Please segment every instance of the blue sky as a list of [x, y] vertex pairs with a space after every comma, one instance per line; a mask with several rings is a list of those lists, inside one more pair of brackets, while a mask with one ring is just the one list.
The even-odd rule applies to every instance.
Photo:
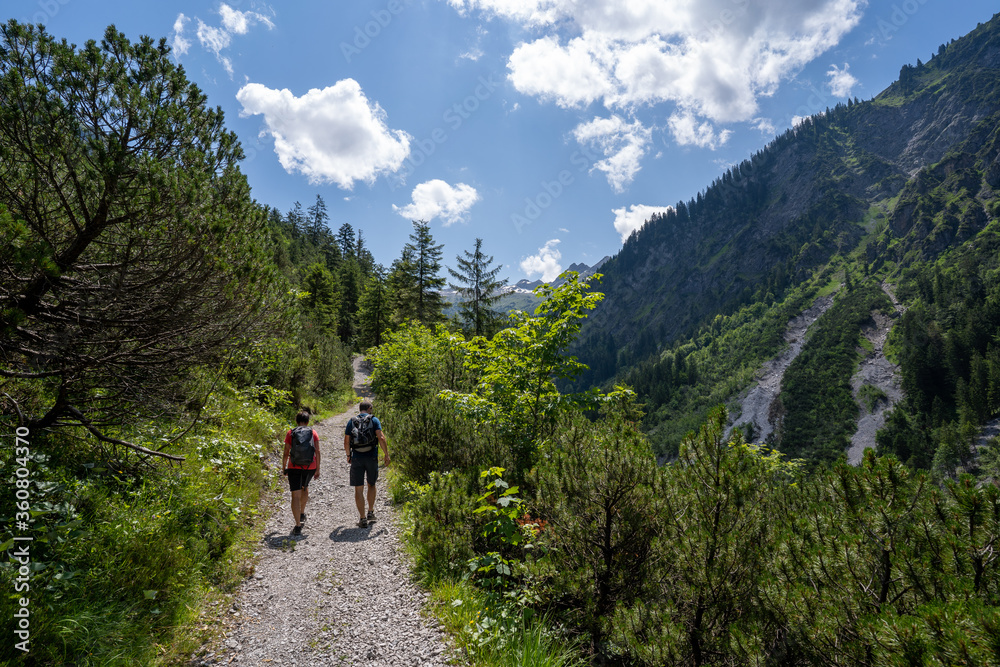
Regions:
[[7, 18], [44, 23], [51, 33], [81, 45], [113, 23], [134, 41], [142, 34], [167, 38], [188, 75], [226, 114], [227, 126], [238, 134], [248, 157], [242, 165], [257, 200], [286, 212], [299, 200], [307, 208], [322, 194], [335, 229], [345, 222], [363, 230], [377, 261], [389, 266], [412, 232], [411, 219], [427, 219], [449, 265], [479, 237], [512, 282], [523, 277], [551, 279], [572, 262], [592, 263], [617, 251], [627, 233], [656, 209], [693, 197], [731, 164], [741, 161], [801, 118], [853, 97], [869, 99], [897, 78], [901, 64], [929, 59], [939, 46], [991, 19], [995, 6], [985, 1], [899, 0], [392, 0], [268, 3], [249, 1], [140, 3], [115, 0], [6, 1]]

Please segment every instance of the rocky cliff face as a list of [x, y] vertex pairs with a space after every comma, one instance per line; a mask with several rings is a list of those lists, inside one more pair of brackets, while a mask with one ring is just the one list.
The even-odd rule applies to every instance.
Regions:
[[[1000, 15], [969, 35], [954, 42], [923, 66], [904, 66], [899, 80], [871, 101], [840, 105], [802, 123], [732, 170], [691, 201], [678, 203], [677, 211], [648, 221], [603, 268], [606, 297], [581, 334], [582, 360], [592, 362], [586, 351], [597, 347], [629, 350], [624, 359], [642, 357], [715, 315], [751, 301], [772, 299], [786, 286], [803, 280], [833, 255], [851, 250], [881, 219], [890, 220], [895, 234], [905, 236], [914, 224], [931, 224], [925, 235], [935, 231], [927, 216], [916, 215], [904, 192], [918, 186], [931, 164], [943, 162], [933, 180], [939, 182], [964, 169], [961, 156], [951, 155], [962, 147], [967, 160], [976, 152], [975, 142], [1000, 111]], [[970, 221], [957, 221], [935, 239], [941, 249], [985, 223], [985, 215]], [[613, 374], [614, 365], [601, 364], [587, 382], [600, 382]]]

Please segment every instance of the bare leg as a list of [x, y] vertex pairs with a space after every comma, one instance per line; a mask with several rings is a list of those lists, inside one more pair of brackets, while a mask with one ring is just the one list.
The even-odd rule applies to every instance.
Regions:
[[306, 505], [309, 499], [308, 486], [302, 489], [300, 505], [300, 514], [304, 514]]
[[375, 485], [368, 484], [367, 499], [368, 507], [369, 511], [374, 512], [374, 507], [376, 496], [376, 489]]
[[364, 490], [364, 486], [354, 486], [356, 506], [358, 510], [360, 519], [365, 519], [366, 517], [365, 511]]
[[301, 526], [300, 518], [302, 503], [302, 490], [291, 491], [291, 508], [296, 526]]

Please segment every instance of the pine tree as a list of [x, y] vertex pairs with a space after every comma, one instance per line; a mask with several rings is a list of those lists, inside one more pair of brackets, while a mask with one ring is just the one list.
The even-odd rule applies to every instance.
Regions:
[[341, 306], [341, 300], [336, 279], [323, 264], [317, 263], [309, 267], [308, 271], [302, 282], [302, 287], [309, 295], [304, 299], [304, 304], [318, 324], [325, 329], [336, 329], [338, 324], [338, 312]]
[[389, 324], [388, 291], [386, 283], [386, 270], [380, 265], [376, 265], [373, 269], [370, 277], [359, 299], [357, 316], [358, 336], [358, 346], [363, 349], [370, 347], [381, 345], [383, 341], [383, 336]]
[[393, 325], [398, 325], [408, 320], [416, 319], [416, 287], [415, 264], [412, 250], [408, 244], [403, 249], [400, 257], [393, 261], [386, 283], [387, 293], [386, 297]]
[[349, 344], [354, 338], [357, 332], [357, 321], [356, 317], [359, 304], [363, 279], [357, 262], [353, 257], [341, 263], [338, 274], [341, 292], [341, 296], [338, 333], [341, 339]]
[[502, 295], [502, 290], [507, 284], [507, 278], [498, 281], [496, 277], [503, 265], [491, 266], [494, 260], [493, 256], [486, 256], [481, 249], [483, 239], [476, 238], [474, 252], [464, 251], [465, 257], [457, 256], [458, 270], [448, 268], [449, 273], [462, 285], [450, 284], [452, 288], [457, 290], [463, 299], [459, 305], [461, 316], [468, 331], [477, 336], [484, 335], [490, 336], [495, 330], [500, 317], [491, 307]]
[[316, 244], [320, 243], [328, 233], [328, 229], [327, 225], [329, 218], [325, 202], [320, 194], [316, 194], [316, 201], [308, 210], [308, 234], [311, 241]]
[[441, 269], [442, 244], [434, 245], [428, 222], [422, 221], [413, 221], [414, 231], [410, 236], [410, 242], [404, 248], [410, 250], [412, 257], [413, 279], [414, 277], [415, 317], [422, 323], [432, 325], [442, 320], [443, 302], [439, 290], [444, 286], [446, 281], [438, 275]]
[[286, 217], [287, 222], [291, 229], [293, 238], [301, 237], [307, 233], [306, 223], [306, 219], [300, 202], [296, 201], [293, 206], [292, 210], [289, 211]]
[[350, 223], [344, 223], [339, 227], [336, 237], [337, 243], [339, 244], [342, 256], [346, 258], [354, 256], [356, 251], [355, 231]]
[[358, 263], [363, 275], [367, 276], [371, 276], [375, 266], [374, 258], [371, 252], [366, 247], [362, 230], [359, 228], [357, 232], [356, 256]]

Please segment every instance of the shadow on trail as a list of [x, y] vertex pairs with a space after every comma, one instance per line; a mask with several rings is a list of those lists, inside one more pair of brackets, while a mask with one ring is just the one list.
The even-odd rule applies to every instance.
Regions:
[[335, 529], [330, 533], [329, 537], [331, 541], [356, 543], [366, 541], [388, 533], [384, 527], [376, 527], [370, 526], [366, 528], [348, 527], [339, 527]]
[[309, 535], [305, 534], [295, 536], [288, 534], [280, 534], [273, 532], [264, 536], [264, 542], [270, 549], [288, 549], [293, 547], [294, 543], [304, 539]]

